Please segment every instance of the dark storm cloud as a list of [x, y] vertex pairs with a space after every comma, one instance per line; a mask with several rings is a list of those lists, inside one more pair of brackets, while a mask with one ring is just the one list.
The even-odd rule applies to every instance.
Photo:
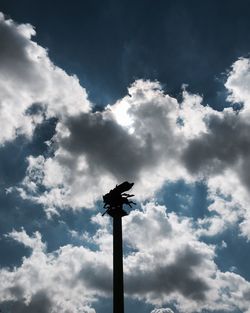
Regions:
[[188, 247], [186, 247], [184, 251], [180, 251], [179, 255], [173, 263], [166, 265], [157, 266], [150, 271], [139, 271], [131, 275], [125, 276], [125, 284], [126, 292], [131, 295], [135, 294], [143, 296], [148, 293], [150, 298], [161, 298], [161, 295], [166, 294], [170, 294], [174, 292], [178, 292], [186, 298], [190, 298], [196, 301], [202, 301], [206, 299], [206, 293], [210, 288], [205, 281], [201, 278], [199, 268], [204, 261], [203, 256]]
[[111, 269], [106, 267], [99, 264], [95, 265], [94, 262], [92, 264], [88, 263], [89, 264], [83, 264], [83, 267], [79, 274], [79, 279], [83, 281], [86, 286], [92, 289], [97, 290], [110, 295], [112, 294], [112, 271]]
[[40, 88], [44, 88], [44, 83], [43, 78], [40, 72], [35, 59], [37, 56], [32, 55], [30, 49], [33, 49], [29, 36], [35, 33], [31, 25], [27, 26], [26, 32], [28, 33], [27, 38], [21, 31], [21, 27], [18, 32], [18, 26], [12, 21], [8, 24], [4, 19], [0, 19], [0, 65], [1, 75], [5, 76], [6, 82], [10, 84], [17, 83], [19, 84], [19, 88], [25, 87], [35, 91], [35, 90]]
[[226, 168], [235, 168], [241, 180], [246, 187], [250, 188], [250, 164], [249, 160], [250, 152], [250, 124], [239, 115], [232, 113], [225, 113], [222, 118], [215, 115], [210, 115], [208, 122], [208, 132], [201, 135], [197, 138], [190, 141], [183, 153], [183, 160], [188, 170], [192, 173], [197, 174], [201, 172], [216, 174], [221, 173]]
[[28, 56], [26, 49], [29, 45], [29, 40], [16, 31], [16, 29], [11, 25], [6, 24], [4, 20], [0, 20], [0, 43], [1, 41], [0, 50], [0, 60], [1, 58], [0, 67], [1, 71], [11, 72], [11, 74], [16, 76], [20, 78], [25, 75], [32, 73], [32, 68], [29, 67], [32, 65]]
[[14, 298], [19, 299], [23, 298], [24, 294], [24, 291], [22, 287], [17, 285], [13, 287], [10, 287], [8, 290], [10, 294], [14, 296]]
[[[12, 301], [6, 302], [2, 302], [1, 306], [2, 310], [3, 313], [6, 311], [6, 312], [17, 313], [47, 313], [51, 312], [52, 308], [52, 304], [46, 292], [47, 291], [39, 291], [39, 292], [33, 295], [30, 302], [26, 305], [22, 300], [11, 302]], [[16, 296], [18, 295], [16, 293], [13, 289], [13, 295]]]
[[128, 179], [134, 179], [138, 172], [145, 166], [154, 163], [153, 146], [150, 134], [145, 134], [144, 142], [131, 135], [114, 121], [109, 119], [104, 119], [101, 113], [96, 113], [94, 114], [82, 114], [77, 117], [69, 118], [66, 123], [66, 125], [70, 132], [70, 136], [65, 138], [61, 139], [60, 145], [65, 149], [74, 155], [79, 156], [82, 154], [86, 155], [90, 166], [93, 170], [98, 169], [102, 169], [111, 173], [117, 178], [122, 179], [125, 177]]

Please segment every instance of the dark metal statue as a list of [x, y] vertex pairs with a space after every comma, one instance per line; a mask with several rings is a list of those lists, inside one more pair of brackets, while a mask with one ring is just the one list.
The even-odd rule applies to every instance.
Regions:
[[123, 211], [124, 215], [128, 215], [127, 214], [122, 208], [124, 204], [128, 205], [132, 208], [131, 204], [137, 204], [132, 201], [127, 198], [129, 198], [135, 196], [130, 194], [125, 193], [125, 191], [127, 191], [131, 189], [134, 184], [135, 183], [130, 183], [126, 181], [119, 185], [116, 185], [116, 187], [103, 196], [104, 206], [104, 208], [107, 208], [105, 212], [101, 215], [103, 216], [107, 213], [111, 215], [113, 210], [118, 210], [116, 209]]

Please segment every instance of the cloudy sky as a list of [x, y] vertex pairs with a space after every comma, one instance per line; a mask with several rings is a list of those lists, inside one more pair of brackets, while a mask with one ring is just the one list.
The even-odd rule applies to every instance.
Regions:
[[0, 0], [0, 175], [0, 308], [3, 313], [103, 313], [112, 311], [112, 222], [108, 216], [102, 217], [102, 195], [124, 180], [135, 182], [133, 189], [137, 204], [123, 220], [125, 297], [126, 312], [137, 313], [250, 313], [250, 56], [250, 2], [242, 0], [235, 1], [195, 0], [138, 0], [30, 1]]

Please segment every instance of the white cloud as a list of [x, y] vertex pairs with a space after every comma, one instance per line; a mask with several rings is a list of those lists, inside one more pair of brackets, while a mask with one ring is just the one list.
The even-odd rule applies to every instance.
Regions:
[[[124, 219], [124, 239], [130, 249], [124, 260], [126, 295], [147, 301], [159, 307], [174, 303], [181, 312], [198, 312], [202, 310], [232, 310], [236, 308], [245, 313], [249, 312], [250, 284], [242, 276], [229, 272], [222, 273], [215, 264], [216, 248], [200, 241], [200, 235], [213, 236], [238, 223], [242, 235], [250, 240], [250, 202], [249, 191], [250, 181], [249, 170], [250, 144], [249, 140], [250, 66], [249, 59], [243, 58], [234, 63], [225, 85], [229, 92], [228, 101], [244, 103], [243, 109], [237, 115], [231, 108], [219, 113], [208, 106], [202, 106], [203, 97], [183, 91], [183, 100], [180, 104], [176, 99], [165, 94], [159, 82], [137, 80], [128, 89], [128, 94], [114, 104], [108, 106], [101, 112], [92, 112], [85, 89], [80, 86], [77, 77], [68, 75], [52, 63], [46, 50], [30, 39], [36, 32], [30, 24], [18, 25], [0, 14], [0, 37], [2, 44], [0, 48], [0, 121], [2, 128], [0, 145], [22, 134], [30, 138], [36, 126], [46, 117], [58, 117], [55, 136], [49, 143], [54, 152], [53, 156], [29, 156], [25, 180], [19, 189], [21, 196], [43, 204], [49, 215], [56, 213], [58, 209], [92, 207], [99, 198], [116, 184], [124, 180], [134, 180], [136, 184], [133, 191], [139, 200], [151, 199], [165, 182], [183, 179], [188, 183], [202, 179], [208, 186], [209, 200], [213, 203], [207, 208], [216, 215], [198, 220], [198, 230], [193, 225], [191, 219], [167, 213], [165, 207], [149, 203], [143, 207], [143, 211], [136, 210]], [[94, 312], [91, 305], [97, 298], [110, 295], [112, 240], [109, 221], [99, 215], [92, 219], [99, 227], [95, 235], [91, 237], [84, 233], [82, 239], [94, 244], [100, 249], [95, 251], [82, 247], [64, 246], [49, 254], [39, 232], [29, 237], [25, 231], [13, 231], [7, 236], [32, 249], [30, 257], [24, 258], [21, 266], [13, 269], [1, 269], [0, 283], [0, 301], [14, 301], [19, 309], [22, 304], [32, 313], [42, 300], [45, 304], [44, 311], [67, 312]], [[170, 308], [158, 308], [153, 313], [171, 312]], [[46, 188], [41, 195], [40, 187]]]
[[[220, 310], [229, 311], [238, 308], [243, 312], [248, 312], [249, 304], [248, 294], [250, 290], [250, 283], [240, 276], [234, 273], [226, 272], [224, 273], [219, 270], [214, 260], [216, 256], [215, 246], [208, 245], [199, 240], [199, 233], [192, 223], [192, 220], [184, 217], [179, 217], [173, 213], [166, 213], [166, 207], [150, 203], [143, 207], [143, 211], [132, 211], [129, 216], [123, 219], [124, 223], [124, 239], [127, 244], [133, 248], [133, 252], [125, 257], [125, 290], [128, 295], [132, 297], [141, 299], [160, 307], [175, 303], [177, 309], [181, 312], [199, 312], [203, 310], [213, 311]], [[238, 283], [238, 288], [236, 293], [236, 287]]]
[[228, 78], [225, 84], [225, 85], [229, 92], [228, 100], [233, 103], [243, 103], [244, 105], [243, 110], [244, 114], [249, 114], [250, 104], [250, 93], [249, 89], [250, 77], [250, 62], [248, 58], [241, 58], [234, 62], [233, 64], [230, 72], [229, 73]]
[[42, 242], [41, 234], [39, 232], [35, 232], [33, 237], [28, 236], [28, 235], [23, 228], [22, 231], [19, 232], [14, 230], [6, 236], [15, 240], [21, 243], [25, 246], [30, 248], [34, 251], [38, 251], [38, 252], [47, 250], [46, 249], [46, 245]]
[[[0, 278], [0, 298], [1, 302], [11, 301], [25, 306], [27, 311], [33, 313], [32, 308], [34, 300], [41, 294], [47, 299], [48, 303], [47, 312], [76, 312], [93, 313], [96, 311], [91, 307], [91, 303], [95, 300], [97, 296], [105, 295], [111, 287], [111, 266], [110, 257], [101, 252], [93, 252], [86, 248], [82, 247], [74, 247], [70, 245], [64, 246], [52, 253], [47, 253], [45, 245], [41, 240], [41, 236], [38, 232], [33, 237], [29, 237], [23, 229], [21, 232], [14, 231], [8, 236], [33, 249], [30, 257], [24, 258], [21, 266], [12, 270], [2, 268]], [[104, 272], [101, 273], [104, 268]]]
[[127, 286], [127, 293], [132, 296], [147, 300], [149, 302], [159, 306], [176, 301], [181, 305], [187, 301], [189, 305], [185, 304], [183, 311], [198, 310], [199, 305], [203, 306], [206, 298], [210, 291], [211, 286], [211, 276], [216, 271], [216, 266], [213, 261], [214, 255], [214, 248], [198, 241], [194, 231], [192, 231], [192, 226], [191, 221], [187, 218], [179, 218], [173, 213], [167, 214], [164, 206], [156, 206], [152, 203], [145, 206], [143, 212], [137, 211], [132, 211], [126, 219], [124, 217], [124, 240], [136, 251], [125, 259], [125, 286]]
[[41, 123], [43, 119], [42, 112], [32, 114], [29, 111], [34, 104], [39, 104], [43, 109], [47, 117], [59, 117], [70, 116], [89, 111], [90, 105], [84, 88], [80, 86], [77, 77], [68, 75], [61, 69], [53, 64], [48, 55], [47, 50], [30, 39], [35, 35], [35, 29], [29, 24], [23, 24], [19, 25], [9, 19], [5, 19], [4, 15], [0, 12], [0, 39], [1, 43], [0, 50], [0, 122], [2, 130], [0, 136], [0, 146], [7, 141], [15, 139], [17, 135], [22, 134], [30, 138], [37, 124]]
[[220, 113], [213, 110], [211, 107], [202, 105], [203, 99], [200, 95], [192, 94], [188, 93], [184, 88], [183, 93], [183, 100], [181, 104], [180, 103], [181, 108], [179, 112], [179, 117], [183, 124], [181, 128], [182, 135], [183, 135], [188, 139], [196, 138], [205, 133], [209, 132], [206, 121], [207, 117], [211, 114], [215, 114], [220, 115]]
[[[58, 117], [56, 133], [50, 145], [55, 151], [54, 155], [47, 158], [29, 156], [28, 161], [27, 175], [23, 183], [23, 189], [19, 189], [22, 196], [43, 204], [48, 212], [56, 213], [59, 208], [73, 208], [92, 207], [97, 199], [116, 184], [124, 180], [132, 180], [136, 182], [134, 191], [139, 201], [152, 198], [165, 182], [183, 179], [187, 182], [203, 179], [208, 183], [210, 198], [214, 203], [208, 209], [218, 214], [216, 218], [203, 220], [200, 225], [211, 224], [209, 235], [243, 219], [240, 225], [241, 234], [250, 239], [249, 216], [249, 153], [250, 149], [248, 112], [250, 97], [248, 88], [250, 73], [249, 59], [245, 58], [238, 59], [233, 65], [225, 85], [229, 92], [228, 100], [232, 102], [242, 102], [244, 106], [238, 115], [231, 108], [218, 112], [202, 104], [203, 98], [198, 95], [192, 95], [183, 89], [183, 100], [180, 104], [176, 99], [164, 93], [159, 82], [138, 80], [128, 88], [128, 95], [109, 106], [102, 112], [92, 113], [85, 89], [80, 86], [77, 78], [66, 74], [63, 70], [53, 64], [48, 56], [47, 50], [30, 39], [36, 34], [34, 28], [29, 24], [19, 25], [0, 14], [1, 39], [0, 56], [0, 93], [1, 97], [0, 120], [3, 130], [0, 136], [0, 144], [13, 139], [20, 134], [31, 137], [36, 125], [42, 122], [44, 117]], [[46, 191], [41, 195], [38, 186], [45, 187]], [[222, 226], [220, 219], [223, 214], [225, 222]], [[35, 104], [39, 109], [34, 109]]]
[[[215, 257], [215, 247], [199, 241], [199, 237], [189, 218], [181, 218], [173, 213], [166, 213], [165, 207], [150, 203], [140, 211], [134, 211], [124, 219], [124, 237], [125, 245], [133, 248], [128, 250], [124, 258], [125, 290], [126, 297], [130, 297], [153, 304], [161, 311], [170, 304], [175, 306], [178, 311], [187, 313], [200, 312], [204, 309], [211, 311], [216, 310], [223, 310], [228, 311], [238, 308], [244, 313], [248, 312], [249, 305], [250, 283], [236, 273], [220, 271], [214, 261]], [[54, 312], [91, 312], [93, 302], [104, 297], [110, 297], [112, 293], [112, 240], [110, 220], [99, 215], [92, 220], [100, 226], [94, 236], [88, 237], [87, 244], [92, 243], [96, 245], [97, 251], [92, 251], [85, 247], [75, 247], [71, 245], [66, 245], [51, 253], [46, 252], [46, 245], [41, 241], [41, 237], [37, 232], [33, 237], [29, 237], [24, 230], [20, 232], [14, 231], [8, 236], [33, 249], [29, 257], [24, 258], [21, 266], [13, 269], [1, 269], [0, 282], [0, 297], [2, 302], [10, 301], [30, 307], [36, 303], [37, 299], [45, 298], [48, 304], [48, 311], [53, 308]]]
[[[134, 191], [139, 201], [152, 198], [165, 182], [183, 179], [187, 182], [205, 179], [208, 183], [210, 198], [214, 203], [208, 209], [217, 213], [217, 217], [201, 221], [201, 226], [211, 224], [209, 229], [205, 227], [207, 234], [213, 235], [243, 218], [240, 227], [241, 234], [250, 239], [249, 216], [249, 200], [248, 189], [250, 185], [249, 172], [249, 125], [247, 112], [249, 105], [248, 81], [250, 76], [249, 71], [249, 60], [244, 58], [240, 59], [234, 63], [225, 85], [230, 94], [228, 99], [233, 102], [242, 102], [245, 106], [238, 115], [229, 108], [220, 113], [202, 104], [203, 100], [201, 96], [191, 94], [183, 89], [183, 100], [180, 104], [176, 99], [165, 94], [159, 82], [137, 80], [128, 89], [128, 94], [114, 104], [106, 107], [104, 111], [92, 113], [85, 89], [80, 86], [77, 78], [66, 74], [63, 70], [53, 64], [48, 56], [47, 50], [30, 39], [36, 34], [34, 28], [28, 24], [19, 25], [1, 15], [0, 26], [3, 45], [0, 49], [0, 93], [1, 97], [0, 120], [3, 130], [0, 136], [0, 144], [13, 139], [21, 133], [31, 138], [36, 125], [43, 121], [44, 116], [58, 118], [55, 136], [49, 144], [54, 151], [54, 155], [46, 158], [42, 156], [28, 158], [27, 174], [20, 192], [22, 196], [44, 205], [49, 215], [57, 213], [58, 209], [68, 208], [79, 209], [83, 207], [93, 207], [96, 201], [117, 183], [126, 180], [136, 181]], [[39, 186], [45, 188], [45, 192], [41, 195]], [[224, 215], [223, 224], [219, 218]]]
[[[208, 209], [217, 212], [223, 220], [224, 227], [218, 227], [220, 231], [228, 225], [237, 224], [241, 218], [247, 219], [249, 210], [249, 185], [250, 187], [249, 164], [250, 148], [249, 135], [250, 125], [244, 110], [237, 114], [231, 109], [226, 109], [221, 113], [207, 115], [207, 131], [190, 140], [183, 152], [182, 159], [190, 174], [198, 178], [201, 177], [206, 181], [208, 187], [209, 199], [213, 202]], [[250, 230], [243, 229], [245, 236]]]
[[158, 308], [156, 310], [155, 308], [152, 312], [151, 310], [151, 313], [175, 313], [169, 308]]
[[[55, 155], [46, 159], [42, 156], [28, 158], [29, 165], [24, 183], [26, 190], [22, 189], [22, 195], [45, 205], [48, 212], [55, 212], [56, 208], [71, 208], [92, 207], [97, 199], [117, 182], [130, 179], [136, 181], [135, 192], [139, 200], [150, 198], [167, 181], [174, 181], [184, 178], [187, 182], [202, 178], [205, 173], [211, 191], [213, 181], [230, 169], [240, 180], [238, 186], [247, 185], [249, 181], [248, 172], [244, 170], [248, 165], [248, 142], [247, 135], [249, 126], [243, 114], [248, 106], [249, 96], [246, 88], [249, 75], [249, 59], [241, 59], [235, 62], [229, 75], [226, 86], [230, 92], [229, 100], [244, 102], [244, 111], [238, 115], [229, 110], [220, 113], [207, 106], [202, 106], [202, 96], [188, 94], [184, 89], [182, 103], [178, 103], [176, 99], [165, 94], [158, 82], [138, 80], [129, 87], [127, 96], [108, 106], [103, 112], [91, 113], [85, 90], [80, 86], [76, 77], [70, 76], [51, 62], [46, 50], [30, 39], [35, 33], [34, 28], [28, 24], [18, 25], [11, 20], [7, 20], [1, 14], [0, 23], [2, 39], [0, 68], [1, 118], [2, 131], [1, 143], [13, 139], [20, 133], [30, 137], [37, 124], [42, 122], [43, 117], [42, 112], [48, 117], [57, 116], [59, 120], [53, 140], [55, 144]], [[242, 221], [241, 227], [243, 235], [248, 235], [248, 221]], [[28, 113], [33, 104], [39, 104], [43, 108], [32, 113]], [[47, 189], [42, 196], [37, 192], [39, 184]], [[227, 187], [225, 181], [221, 185], [221, 193], [225, 194]], [[216, 205], [219, 201], [217, 197], [211, 210], [215, 210]], [[242, 203], [242, 198], [234, 203]], [[248, 213], [244, 213], [247, 220]]]
[[[49, 205], [52, 205], [53, 197], [53, 192], [58, 191], [56, 195], [61, 194], [60, 207], [70, 206], [74, 208], [88, 207], [93, 206], [95, 201], [117, 183], [126, 180], [136, 181], [135, 192], [139, 200], [151, 197], [162, 185], [167, 180], [176, 180], [180, 178], [191, 179], [180, 163], [181, 146], [185, 144], [185, 138], [177, 126], [179, 107], [177, 101], [164, 93], [159, 83], [139, 80], [134, 83], [128, 90], [129, 95], [120, 100], [113, 106], [108, 106], [103, 112], [87, 113], [65, 119], [59, 122], [56, 129], [56, 134], [53, 139], [56, 144], [55, 157], [44, 160], [41, 174], [44, 178], [40, 183], [49, 189], [44, 200], [48, 199]], [[131, 126], [120, 125], [118, 109], [124, 105], [131, 120]], [[34, 183], [32, 175], [32, 166], [37, 166], [31, 162], [31, 157], [25, 183], [28, 187]], [[60, 175], [56, 177], [54, 173], [59, 171]], [[55, 197], [55, 207], [59, 202]]]
[[[250, 125], [245, 116], [244, 110], [237, 115], [232, 109], [226, 109], [222, 112], [217, 112], [210, 107], [202, 105], [202, 97], [183, 91], [183, 100], [180, 104], [173, 98], [165, 94], [158, 82], [138, 80], [129, 87], [127, 96], [117, 101], [114, 105], [110, 105], [102, 112], [91, 112], [65, 117], [59, 120], [53, 140], [55, 151], [54, 156], [41, 161], [41, 156], [35, 159], [29, 158], [29, 165], [24, 183], [24, 191], [27, 187], [32, 193], [26, 191], [25, 195], [44, 205], [48, 211], [53, 212], [59, 208], [73, 208], [92, 207], [97, 200], [117, 183], [126, 180], [136, 181], [133, 191], [139, 201], [152, 198], [159, 189], [168, 181], [172, 182], [182, 178], [188, 183], [200, 180], [207, 182], [211, 204], [208, 210], [216, 212], [217, 216], [201, 221], [202, 233], [211, 236], [238, 222], [243, 216], [244, 220], [240, 225], [241, 233], [245, 236], [250, 237], [250, 233], [248, 225], [249, 199], [248, 189], [250, 182], [248, 169], [250, 145], [248, 136]], [[46, 193], [35, 195], [33, 185], [40, 185], [46, 188]], [[34, 179], [33, 174], [36, 168], [39, 163], [40, 179]], [[228, 80], [235, 74], [231, 72]]]

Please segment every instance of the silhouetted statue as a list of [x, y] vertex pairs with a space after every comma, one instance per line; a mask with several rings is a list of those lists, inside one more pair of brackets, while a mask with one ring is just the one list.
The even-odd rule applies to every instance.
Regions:
[[106, 213], [112, 213], [109, 211], [117, 209], [124, 211], [124, 216], [128, 214], [122, 209], [123, 205], [124, 204], [128, 205], [132, 208], [131, 204], [137, 204], [127, 199], [133, 196], [124, 192], [130, 190], [134, 184], [135, 183], [130, 183], [126, 181], [119, 185], [116, 185], [116, 187], [103, 196], [104, 206], [104, 208], [108, 208], [107, 209], [102, 215], [102, 216]]

